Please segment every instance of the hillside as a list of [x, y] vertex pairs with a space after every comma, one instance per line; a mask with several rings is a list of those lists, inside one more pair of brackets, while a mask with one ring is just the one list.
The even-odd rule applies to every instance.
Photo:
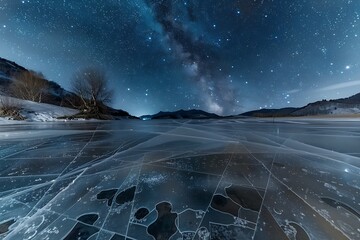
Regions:
[[14, 62], [12, 62], [3, 58], [0, 57], [0, 92], [7, 93], [8, 93], [9, 86], [11, 82], [11, 78], [17, 74], [18, 74], [24, 71], [27, 71], [24, 67], [20, 66]]
[[[0, 58], [0, 93], [3, 95], [10, 96], [11, 94], [9, 87], [12, 81], [15, 76], [24, 72], [28, 72], [29, 70], [13, 62], [3, 58]], [[58, 83], [44, 79], [47, 83], [48, 89], [44, 94], [42, 102], [45, 103], [72, 108], [71, 104], [65, 100], [70, 97], [75, 97], [75, 94], [65, 90]]]
[[[60, 107], [64, 107], [66, 109], [74, 109], [73, 105], [70, 103], [69, 98], [76, 102], [80, 98], [75, 94], [62, 88], [58, 83], [44, 79], [43, 79], [47, 84], [47, 90], [43, 94], [42, 103], [49, 104]], [[3, 58], [0, 58], [0, 95], [13, 97], [10, 88], [13, 78], [19, 74], [26, 72], [29, 72], [29, 70], [13, 62]], [[105, 113], [100, 116], [87, 116], [83, 114], [73, 116], [73, 118], [94, 118], [109, 119], [114, 120], [126, 118], [135, 118], [125, 111], [117, 109], [112, 108], [108, 106], [103, 105], [102, 108]], [[21, 104], [23, 109], [29, 106], [29, 104]], [[78, 113], [79, 111], [76, 110], [72, 112]], [[67, 116], [72, 115], [70, 114], [66, 114]], [[47, 107], [48, 110], [51, 107]], [[31, 109], [27, 109], [31, 111]]]

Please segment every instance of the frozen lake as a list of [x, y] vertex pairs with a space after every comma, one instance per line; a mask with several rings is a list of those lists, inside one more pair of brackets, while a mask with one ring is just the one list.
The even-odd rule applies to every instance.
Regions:
[[0, 131], [0, 239], [62, 239], [71, 240], [170, 239], [174, 240], [201, 239], [294, 239], [298, 240], [317, 239], [360, 239], [360, 121], [343, 121], [299, 120], [278, 122], [250, 120], [204, 121], [132, 121], [65, 123], [35, 123], [20, 125], [1, 125]]

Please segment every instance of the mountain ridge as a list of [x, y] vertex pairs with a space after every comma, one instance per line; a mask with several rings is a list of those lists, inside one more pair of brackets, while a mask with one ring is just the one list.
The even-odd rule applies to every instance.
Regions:
[[209, 113], [205, 111], [196, 109], [185, 110], [181, 109], [181, 110], [170, 112], [165, 112], [161, 111], [156, 114], [152, 115], [146, 115], [139, 117], [144, 120], [157, 119], [219, 119], [223, 117], [213, 113]]
[[254, 110], [242, 113], [237, 115], [225, 116], [221, 116], [201, 110], [196, 109], [186, 110], [169, 111], [165, 112], [161, 111], [155, 114], [151, 115], [144, 115], [139, 118], [145, 120], [170, 119], [223, 119], [247, 117], [300, 117], [305, 116], [330, 115], [343, 115], [360, 114], [360, 93], [348, 97], [338, 99], [315, 101], [317, 102], [310, 103], [302, 107], [291, 107], [275, 109], [266, 109]]
[[291, 108], [269, 109], [265, 109], [250, 111], [238, 115], [252, 117], [296, 117], [305, 116], [328, 115], [339, 115], [356, 114], [360, 114], [360, 93], [356, 94], [346, 98], [326, 100], [317, 101], [298, 108]]

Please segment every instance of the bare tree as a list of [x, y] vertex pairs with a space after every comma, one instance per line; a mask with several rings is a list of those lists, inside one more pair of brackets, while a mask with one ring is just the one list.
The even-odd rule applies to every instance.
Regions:
[[87, 68], [78, 72], [73, 76], [71, 84], [72, 91], [80, 98], [80, 106], [75, 106], [85, 112], [98, 114], [103, 112], [101, 112], [105, 104], [111, 102], [113, 95], [113, 91], [109, 87], [108, 81], [105, 73], [101, 70], [94, 68]]
[[44, 78], [44, 77], [41, 73], [37, 73], [32, 71], [23, 71], [15, 76], [12, 83], [10, 87], [11, 91], [14, 96], [22, 99], [27, 100], [38, 102], [42, 102], [42, 99], [43, 95], [48, 88], [48, 83]]

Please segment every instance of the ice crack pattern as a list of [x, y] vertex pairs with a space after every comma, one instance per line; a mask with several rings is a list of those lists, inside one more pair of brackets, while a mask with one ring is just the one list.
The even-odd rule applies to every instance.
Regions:
[[357, 122], [300, 120], [302, 125], [291, 121], [235, 120], [225, 121], [208, 120], [198, 121], [138, 121], [24, 124], [16, 127], [2, 125], [0, 143], [0, 239], [43, 239], [116, 240], [135, 239], [163, 240], [260, 239], [360, 239], [360, 199], [360, 130]]

